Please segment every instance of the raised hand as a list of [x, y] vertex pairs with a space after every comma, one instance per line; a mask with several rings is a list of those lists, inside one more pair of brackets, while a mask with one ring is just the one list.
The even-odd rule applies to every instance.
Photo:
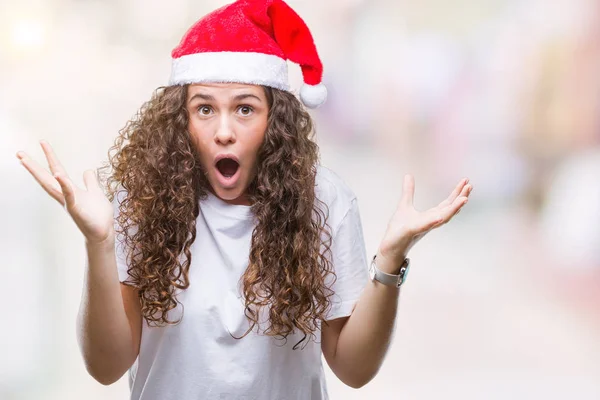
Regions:
[[73, 183], [48, 142], [41, 140], [40, 144], [46, 156], [51, 172], [49, 172], [32, 159], [23, 151], [17, 152], [16, 156], [20, 159], [21, 163], [31, 174], [48, 194], [57, 201], [69, 214], [85, 237], [88, 243], [100, 243], [114, 238], [114, 218], [112, 205], [105, 195], [100, 187], [94, 170], [86, 170], [83, 175], [86, 190], [81, 189]]
[[414, 178], [408, 174], [404, 176], [403, 193], [396, 211], [389, 223], [380, 248], [381, 252], [387, 257], [393, 259], [394, 263], [401, 262], [411, 248], [430, 231], [450, 221], [462, 208], [467, 202], [473, 186], [468, 183], [468, 179], [462, 179], [449, 196], [435, 207], [422, 212], [416, 211], [413, 205], [414, 195]]

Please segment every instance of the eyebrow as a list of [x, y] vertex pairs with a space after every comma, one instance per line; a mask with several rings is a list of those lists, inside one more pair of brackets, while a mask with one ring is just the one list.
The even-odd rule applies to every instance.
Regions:
[[[260, 102], [261, 102], [261, 99], [257, 96], [253, 94], [247, 93], [243, 93], [245, 94], [240, 94], [235, 96], [230, 99], [233, 101], [237, 101], [242, 100], [248, 98], [254, 98]], [[197, 93], [192, 96], [188, 102], [188, 104], [192, 102], [195, 98], [200, 98], [209, 101], [214, 101], [215, 97], [211, 95], [201, 93]]]

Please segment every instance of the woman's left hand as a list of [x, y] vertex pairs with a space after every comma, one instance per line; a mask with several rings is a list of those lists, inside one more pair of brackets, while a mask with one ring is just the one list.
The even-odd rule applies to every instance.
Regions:
[[413, 205], [414, 195], [414, 178], [408, 173], [404, 178], [403, 191], [398, 207], [389, 223], [379, 250], [384, 257], [393, 260], [399, 264], [406, 256], [409, 250], [428, 232], [446, 223], [461, 210], [462, 206], [467, 203], [468, 198], [473, 188], [468, 182], [468, 178], [462, 179], [450, 195], [435, 207], [423, 212], [416, 211]]

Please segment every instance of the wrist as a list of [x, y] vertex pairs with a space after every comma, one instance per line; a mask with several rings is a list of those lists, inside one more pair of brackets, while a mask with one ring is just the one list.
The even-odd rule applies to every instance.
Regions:
[[377, 263], [377, 268], [383, 272], [396, 275], [399, 274], [401, 266], [404, 261], [406, 254], [402, 252], [398, 254], [391, 254], [383, 248], [381, 246], [378, 250], [376, 257]]
[[115, 245], [115, 235], [114, 233], [110, 233], [106, 238], [99, 240], [91, 240], [86, 237], [85, 238], [85, 244], [88, 249], [113, 249]]

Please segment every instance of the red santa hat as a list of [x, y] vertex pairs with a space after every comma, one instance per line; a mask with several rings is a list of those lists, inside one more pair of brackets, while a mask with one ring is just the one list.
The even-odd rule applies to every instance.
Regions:
[[169, 85], [209, 82], [234, 82], [264, 85], [283, 90], [290, 91], [288, 80], [287, 60], [297, 63], [301, 68], [304, 82], [300, 91], [300, 99], [308, 108], [316, 108], [326, 101], [327, 91], [322, 82], [323, 67], [317, 52], [312, 35], [302, 18], [282, 0], [238, 0], [208, 14], [199, 20], [187, 31], [179, 44], [172, 52], [172, 67]]

